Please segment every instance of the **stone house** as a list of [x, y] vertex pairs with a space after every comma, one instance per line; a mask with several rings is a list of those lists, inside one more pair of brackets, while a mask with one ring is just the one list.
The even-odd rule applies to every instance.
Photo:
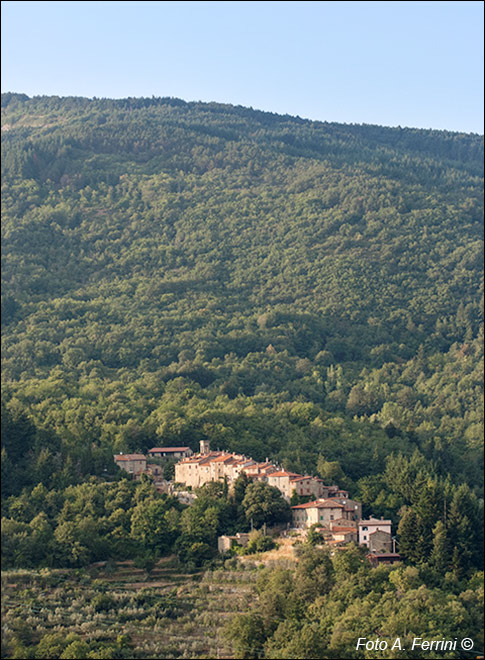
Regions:
[[392, 552], [392, 540], [391, 533], [377, 529], [378, 530], [369, 533], [368, 542], [368, 547], [371, 553], [375, 553]]
[[353, 542], [357, 544], [358, 536], [357, 528], [353, 527], [341, 526], [331, 526], [331, 535], [333, 540], [338, 542], [345, 543], [349, 543]]
[[212, 480], [210, 466], [211, 454], [207, 454], [205, 455], [197, 455], [181, 461], [175, 465], [175, 482], [184, 484], [193, 488], [197, 488], [201, 486], [205, 483]]
[[344, 506], [345, 518], [347, 520], [359, 521], [362, 517], [362, 506], [361, 502], [355, 501], [348, 498], [348, 496], [340, 497], [342, 496], [337, 496], [330, 498], [333, 501], [338, 502]]
[[322, 499], [291, 507], [292, 511], [293, 526], [297, 528], [302, 528], [309, 527], [314, 524], [319, 524], [326, 527], [330, 526], [331, 522], [337, 519], [349, 519], [350, 515], [343, 504], [334, 500], [332, 497], [328, 499]]
[[237, 533], [236, 535], [230, 536], [225, 535], [218, 537], [218, 549], [219, 553], [224, 553], [231, 549], [234, 545], [238, 545], [244, 547], [248, 546], [250, 534], [248, 533]]
[[289, 472], [285, 470], [279, 470], [279, 471], [268, 474], [267, 479], [267, 483], [271, 486], [278, 488], [285, 498], [288, 500], [290, 499], [294, 488], [292, 484], [292, 479], [303, 476], [296, 473]]
[[147, 467], [146, 458], [143, 454], [121, 454], [117, 455], [114, 455], [114, 459], [119, 468], [134, 476], [137, 476], [145, 472]]
[[[372, 533], [378, 531], [386, 532], [391, 538], [391, 521], [382, 519], [371, 518], [367, 520], [360, 520], [359, 525], [359, 544], [369, 547], [369, 538]], [[378, 539], [376, 537], [376, 544]]]
[[316, 499], [321, 498], [326, 498], [328, 495], [328, 487], [323, 484], [323, 480], [319, 478], [310, 476], [298, 476], [290, 479], [290, 488], [299, 496], [312, 496]]
[[254, 462], [256, 461], [251, 461], [251, 463], [244, 467], [243, 470], [250, 478], [257, 478], [264, 481], [264, 478], [273, 472], [277, 472], [278, 468], [268, 461], [260, 463]]

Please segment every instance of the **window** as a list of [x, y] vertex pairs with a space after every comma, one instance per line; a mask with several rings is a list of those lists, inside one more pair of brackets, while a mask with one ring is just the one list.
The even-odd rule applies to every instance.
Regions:
[[367, 535], [364, 535], [363, 538], [364, 541], [367, 541]]
[[362, 526], [362, 531], [367, 531], [368, 529], [367, 525], [366, 527], [365, 525], [363, 528]]

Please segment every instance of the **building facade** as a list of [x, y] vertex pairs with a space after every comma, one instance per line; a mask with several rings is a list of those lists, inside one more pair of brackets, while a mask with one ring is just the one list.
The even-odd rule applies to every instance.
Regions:
[[147, 471], [147, 464], [146, 457], [142, 454], [120, 454], [114, 456], [114, 459], [119, 468], [134, 476], [137, 476]]
[[352, 520], [353, 511], [349, 512], [344, 505], [333, 498], [327, 498], [314, 501], [292, 507], [292, 514], [293, 526], [296, 528], [308, 528], [314, 524], [318, 524], [327, 527], [335, 520]]
[[[370, 536], [377, 531], [385, 532], [391, 539], [391, 521], [382, 519], [371, 518], [367, 520], [360, 520], [359, 525], [359, 544], [369, 547]], [[377, 536], [376, 541], [377, 543]]]
[[368, 546], [370, 553], [376, 553], [391, 552], [393, 548], [392, 547], [392, 539], [391, 534], [392, 533], [380, 530], [375, 530], [369, 534], [368, 542]]

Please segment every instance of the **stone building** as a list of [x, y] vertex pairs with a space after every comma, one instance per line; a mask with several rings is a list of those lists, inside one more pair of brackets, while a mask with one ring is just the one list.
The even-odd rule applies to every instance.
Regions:
[[[377, 531], [385, 532], [391, 540], [391, 521], [382, 519], [371, 518], [367, 520], [360, 520], [359, 525], [359, 544], [369, 547], [370, 536]], [[379, 537], [375, 537], [375, 542], [377, 545]]]
[[119, 468], [123, 470], [134, 476], [138, 476], [142, 473], [146, 472], [147, 466], [146, 457], [142, 454], [120, 454], [114, 456], [114, 459]]

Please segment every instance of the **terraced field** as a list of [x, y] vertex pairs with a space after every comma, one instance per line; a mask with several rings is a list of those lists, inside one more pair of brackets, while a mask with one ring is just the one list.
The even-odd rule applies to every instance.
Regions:
[[[234, 655], [221, 633], [222, 626], [233, 613], [247, 610], [256, 596], [253, 587], [258, 573], [252, 567], [183, 574], [172, 559], [162, 559], [148, 576], [144, 570], [135, 568], [131, 562], [95, 565], [84, 571], [69, 570], [5, 571], [2, 579], [3, 599], [4, 657], [35, 657], [56, 657], [131, 658], [230, 658]], [[20, 656], [23, 650], [30, 650], [30, 656]], [[63, 642], [71, 645], [67, 650]], [[23, 649], [18, 640], [23, 640]]]

